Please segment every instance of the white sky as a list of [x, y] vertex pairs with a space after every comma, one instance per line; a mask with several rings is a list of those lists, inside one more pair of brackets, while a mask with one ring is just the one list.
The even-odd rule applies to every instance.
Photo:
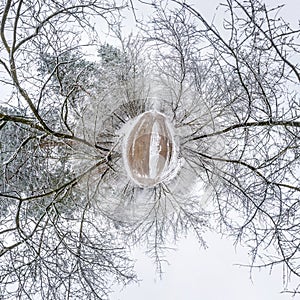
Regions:
[[[131, 254], [137, 260], [136, 265], [136, 270], [139, 277], [142, 281], [138, 284], [133, 284], [122, 290], [116, 286], [116, 292], [111, 296], [110, 300], [136, 300], [140, 299], [147, 300], [239, 300], [283, 300], [292, 299], [291, 294], [285, 294], [279, 293], [283, 290], [282, 270], [279, 266], [273, 270], [271, 274], [267, 269], [253, 271], [251, 280], [249, 269], [237, 266], [236, 264], [245, 264], [249, 263], [249, 258], [247, 254], [247, 250], [240, 247], [235, 249], [232, 241], [224, 239], [212, 233], [207, 233], [206, 238], [209, 248], [206, 250], [200, 248], [196, 238], [191, 235], [178, 242], [177, 251], [169, 252], [166, 257], [170, 265], [165, 267], [163, 276], [161, 280], [155, 272], [155, 266], [150, 258], [144, 254], [146, 249], [137, 249]], [[276, 6], [285, 2], [286, 6], [281, 11], [281, 16], [295, 27], [298, 23], [300, 7], [300, 0], [266, 0], [265, 3], [269, 6]], [[214, 13], [219, 1], [215, 0], [203, 1], [198, 0], [197, 8], [209, 21], [212, 20]]]
[[167, 256], [169, 264], [166, 268], [161, 280], [155, 272], [155, 268], [151, 259], [144, 254], [142, 249], [134, 251], [133, 256], [137, 259], [136, 270], [139, 276], [142, 281], [138, 284], [133, 284], [122, 290], [116, 288], [116, 292], [111, 296], [110, 300], [136, 300], [140, 299], [147, 300], [239, 300], [287, 300], [292, 298], [287, 294], [281, 294], [282, 288], [281, 268], [273, 269], [271, 276], [268, 270], [264, 269], [259, 271], [257, 270], [252, 272], [252, 280], [249, 270], [243, 267], [238, 266], [237, 264], [245, 264], [249, 262], [246, 250], [241, 248], [235, 249], [231, 241], [221, 238], [215, 234], [207, 234], [206, 238], [209, 248], [205, 250], [200, 248], [198, 243], [194, 237], [190, 236], [181, 240], [178, 245], [178, 250], [170, 252]]

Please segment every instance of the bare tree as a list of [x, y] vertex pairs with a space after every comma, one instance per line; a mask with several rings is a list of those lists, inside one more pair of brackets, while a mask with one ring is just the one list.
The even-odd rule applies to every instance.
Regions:
[[116, 281], [126, 283], [135, 278], [125, 249], [119, 241], [118, 232], [112, 229], [108, 231], [111, 226], [110, 222], [97, 214], [92, 206], [88, 195], [73, 189], [79, 179], [94, 168], [107, 165], [107, 153], [99, 151], [99, 158], [96, 164], [81, 174], [74, 174], [69, 162], [71, 147], [77, 142], [95, 150], [96, 145], [76, 136], [74, 124], [77, 116], [86, 106], [85, 99], [102, 86], [95, 87], [97, 82], [98, 67], [93, 67], [91, 62], [83, 58], [85, 46], [96, 44], [97, 38], [93, 28], [93, 18], [98, 15], [109, 27], [118, 22], [119, 12], [124, 6], [108, 1], [7, 1], [1, 3], [1, 82], [3, 87], [7, 84], [12, 92], [8, 100], [1, 99], [2, 104], [0, 114], [1, 160], [0, 177], [1, 213], [0, 230], [1, 236], [0, 265], [0, 291], [1, 299], [101, 299], [106, 298], [112, 284]]
[[[281, 6], [269, 9], [261, 1], [228, 1], [220, 6], [225, 16], [221, 30], [207, 20], [189, 3], [173, 0], [168, 7], [164, 2], [152, 5], [156, 12], [150, 26], [144, 28], [149, 40], [156, 49], [158, 72], [169, 89], [173, 81], [172, 109], [177, 126], [182, 126], [188, 134], [181, 139], [180, 148], [183, 157], [208, 186], [212, 187], [212, 213], [220, 231], [233, 237], [239, 242], [250, 247], [253, 261], [252, 267], [271, 267], [278, 264], [284, 264], [284, 280], [288, 283], [291, 277], [299, 277], [299, 222], [298, 209], [300, 192], [299, 177], [299, 129], [300, 125], [299, 88], [300, 75], [299, 64], [299, 28], [294, 29], [279, 16]], [[291, 292], [298, 293], [299, 285]]]

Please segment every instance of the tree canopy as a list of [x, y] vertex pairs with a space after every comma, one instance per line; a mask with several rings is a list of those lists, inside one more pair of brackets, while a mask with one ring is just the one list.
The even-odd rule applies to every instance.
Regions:
[[[27, 1], [6, 1], [1, 2], [0, 82], [2, 91], [9, 95], [0, 97], [0, 299], [18, 298], [23, 299], [106, 299], [114, 282], [129, 283], [136, 278], [130, 258], [130, 247], [144, 242], [160, 271], [164, 257], [164, 249], [189, 231], [195, 232], [201, 244], [206, 246], [201, 233], [209, 229], [225, 234], [250, 249], [253, 267], [271, 267], [282, 263], [286, 281], [299, 276], [300, 217], [299, 213], [300, 197], [299, 166], [300, 162], [299, 41], [300, 28], [293, 28], [280, 17], [280, 7], [269, 7], [259, 0], [228, 0], [219, 7], [225, 15], [221, 27], [206, 20], [198, 9], [187, 1], [132, 1], [128, 3], [101, 0]], [[124, 161], [126, 135], [137, 119], [149, 111], [158, 111], [164, 123], [159, 132], [160, 144], [169, 143], [177, 162], [169, 177], [150, 186], [140, 185], [129, 176]], [[123, 25], [129, 14], [139, 32], [125, 35]], [[137, 141], [144, 129], [139, 126], [139, 135], [131, 135], [132, 144], [143, 145], [149, 138]], [[154, 149], [156, 141], [152, 141], [153, 160], [164, 157]], [[140, 9], [149, 11], [149, 19], [141, 19]], [[300, 288], [292, 286], [288, 291], [297, 294]]]

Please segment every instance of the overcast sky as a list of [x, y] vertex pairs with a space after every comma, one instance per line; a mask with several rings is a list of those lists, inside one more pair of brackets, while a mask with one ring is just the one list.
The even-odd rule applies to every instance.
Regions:
[[[142, 281], [138, 284], [133, 284], [122, 290], [116, 286], [116, 292], [111, 296], [111, 300], [153, 300], [242, 300], [284, 300], [291, 299], [291, 295], [279, 293], [283, 290], [282, 273], [282, 267], [276, 267], [270, 275], [270, 270], [257, 270], [252, 273], [252, 280], [250, 277], [249, 269], [237, 266], [236, 264], [245, 264], [249, 263], [249, 258], [247, 254], [247, 249], [239, 248], [234, 248], [232, 241], [220, 237], [215, 234], [209, 233], [205, 236], [209, 247], [207, 250], [201, 249], [195, 238], [191, 235], [183, 239], [176, 245], [177, 251], [171, 251], [167, 256], [170, 265], [165, 267], [163, 276], [161, 280], [155, 272], [155, 267], [151, 259], [144, 254], [145, 250], [141, 248], [134, 251], [132, 255], [136, 260], [136, 271]], [[287, 5], [281, 10], [281, 16], [287, 21], [294, 25], [298, 24], [300, 4], [300, 0], [266, 0], [265, 3], [272, 6], [284, 3]], [[198, 9], [208, 20], [212, 20], [215, 10], [219, 1], [214, 0], [204, 1], [199, 0]]]
[[200, 248], [196, 239], [191, 236], [185, 239], [182, 239], [178, 245], [178, 250], [170, 252], [167, 256], [170, 265], [164, 268], [165, 272], [161, 280], [156, 273], [152, 260], [144, 254], [142, 249], [134, 251], [133, 256], [137, 259], [136, 270], [139, 276], [142, 281], [138, 284], [133, 284], [122, 290], [119, 289], [112, 295], [111, 300], [212, 300], [290, 300], [291, 296], [287, 294], [281, 294], [282, 286], [281, 267], [273, 270], [271, 276], [268, 269], [253, 271], [251, 280], [249, 269], [234, 264], [247, 264], [249, 261], [246, 250], [241, 248], [235, 249], [231, 241], [221, 238], [214, 234], [207, 234], [206, 238], [209, 248], [205, 250]]

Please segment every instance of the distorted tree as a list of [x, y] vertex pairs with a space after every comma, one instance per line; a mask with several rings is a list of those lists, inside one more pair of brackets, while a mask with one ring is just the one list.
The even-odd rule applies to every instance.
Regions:
[[[280, 7], [268, 8], [261, 1], [228, 1], [220, 7], [228, 17], [223, 20], [223, 28], [219, 28], [205, 20], [201, 13], [187, 3], [174, 0], [175, 8], [155, 7], [157, 12], [150, 26], [145, 29], [154, 45], [159, 50], [159, 71], [163, 78], [172, 78], [180, 88], [174, 112], [178, 116], [181, 111], [184, 126], [190, 130], [182, 141], [180, 148], [186, 160], [199, 166], [204, 182], [214, 190], [210, 199], [214, 216], [220, 231], [233, 237], [239, 242], [250, 247], [252, 258], [252, 267], [271, 266], [283, 264], [286, 284], [292, 276], [299, 277], [299, 198], [300, 194], [299, 175], [299, 136], [300, 118], [299, 95], [300, 72], [299, 67], [299, 28], [293, 28], [279, 17]], [[196, 98], [189, 100], [194, 106], [188, 107], [183, 95], [184, 87], [189, 93], [192, 88], [199, 96], [201, 102]], [[210, 116], [205, 121], [201, 118], [205, 114]], [[297, 286], [292, 292], [298, 292]], [[216, 180], [211, 180], [212, 174]]]
[[[86, 98], [97, 89], [97, 67], [82, 57], [81, 39], [89, 39], [87, 44], [92, 44], [96, 37], [91, 24], [93, 16], [99, 16], [112, 25], [112, 21], [117, 19], [121, 6], [103, 1], [50, 1], [46, 2], [34, 1], [7, 1], [1, 5], [1, 85], [8, 88], [11, 92], [9, 99], [1, 99], [0, 122], [1, 152], [0, 184], [1, 202], [1, 244], [0, 291], [1, 299], [21, 298], [28, 299], [99, 299], [106, 298], [111, 286], [116, 281], [126, 283], [134, 279], [129, 258], [123, 245], [118, 242], [118, 232], [113, 230], [109, 231], [110, 223], [95, 212], [87, 195], [73, 190], [80, 176], [71, 169], [69, 160], [71, 147], [75, 143], [82, 143], [94, 149], [95, 145], [89, 145], [87, 141], [74, 135], [74, 124], [76, 117], [86, 106]], [[99, 159], [98, 164], [106, 164], [105, 153]]]
[[[224, 19], [224, 32], [209, 23], [187, 2], [173, 1], [142, 4], [153, 13], [150, 23], [139, 23], [143, 34], [122, 38], [118, 22], [119, 6], [87, 1], [41, 4], [7, 3], [2, 7], [1, 48], [2, 83], [14, 85], [11, 98], [1, 109], [1, 165], [2, 247], [1, 292], [7, 297], [14, 295], [31, 297], [31, 293], [39, 293], [44, 298], [93, 298], [105, 296], [111, 275], [126, 282], [133, 278], [122, 246], [144, 241], [159, 267], [168, 241], [173, 242], [192, 229], [204, 245], [201, 234], [209, 225], [217, 223], [216, 229], [249, 246], [253, 255], [253, 267], [258, 263], [268, 267], [282, 262], [288, 275], [298, 275], [299, 218], [298, 214], [299, 184], [299, 69], [293, 56], [299, 55], [297, 41], [298, 31], [276, 17], [278, 9], [269, 9], [258, 1], [228, 1], [222, 7], [229, 18]], [[104, 43], [98, 48], [98, 59], [90, 60], [80, 43], [80, 39], [95, 38], [91, 17], [96, 14], [106, 18], [119, 42], [119, 47]], [[130, 6], [138, 19], [133, 1]], [[10, 282], [19, 283], [16, 291]]]

